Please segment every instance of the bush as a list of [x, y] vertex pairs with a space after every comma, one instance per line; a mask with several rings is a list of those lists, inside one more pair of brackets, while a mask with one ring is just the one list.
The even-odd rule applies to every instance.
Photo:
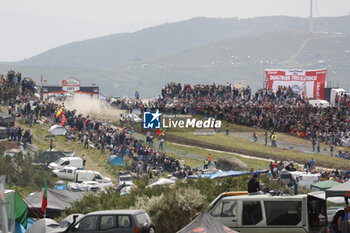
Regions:
[[156, 227], [158, 232], [175, 232], [179, 230], [189, 223], [197, 213], [202, 211], [205, 207], [205, 196], [201, 194], [198, 189], [181, 187], [178, 189], [174, 189], [167, 193], [164, 193], [159, 196], [154, 196], [150, 198], [146, 196], [141, 196], [136, 199], [136, 202], [132, 209], [145, 209], [151, 216], [152, 220]]

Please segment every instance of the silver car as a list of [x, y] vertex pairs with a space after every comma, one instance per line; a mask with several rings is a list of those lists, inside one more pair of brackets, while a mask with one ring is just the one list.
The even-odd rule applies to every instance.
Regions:
[[155, 233], [155, 227], [152, 223], [146, 211], [142, 210], [107, 210], [101, 211], [92, 212], [88, 214], [78, 222], [71, 225], [65, 232], [94, 233], [92, 232], [105, 233], [144, 233]]

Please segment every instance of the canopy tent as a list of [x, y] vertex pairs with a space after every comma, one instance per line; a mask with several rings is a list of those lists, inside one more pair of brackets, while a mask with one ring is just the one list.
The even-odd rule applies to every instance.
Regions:
[[337, 186], [331, 188], [325, 191], [326, 193], [326, 197], [338, 197], [336, 196], [349, 197], [350, 195], [350, 181], [345, 182]]
[[311, 188], [317, 189], [323, 191], [324, 191], [330, 188], [340, 185], [341, 183], [335, 181], [329, 180], [325, 180], [327, 181], [322, 181], [312, 184], [311, 183]]
[[67, 190], [67, 186], [65, 182], [61, 180], [60, 180], [56, 182], [54, 188], [56, 190]]
[[54, 162], [60, 158], [65, 157], [73, 157], [75, 156], [75, 152], [73, 151], [64, 152], [62, 151], [43, 151], [39, 156], [39, 162], [42, 163], [46, 162], [49, 163]]
[[312, 196], [320, 199], [327, 200], [329, 202], [331, 202], [335, 204], [341, 204], [345, 203], [344, 197], [330, 197], [326, 199], [326, 195], [325, 191], [316, 191], [308, 193], [309, 196]]
[[65, 135], [67, 131], [66, 131], [65, 127], [64, 127], [60, 125], [54, 125], [52, 126], [51, 126], [49, 130], [48, 130], [51, 134], [56, 136], [61, 135]]
[[229, 177], [239, 177], [245, 175], [252, 175], [255, 173], [262, 176], [265, 175], [269, 175], [269, 171], [267, 170], [257, 171], [253, 172], [241, 171], [236, 171], [230, 170], [232, 171], [222, 171], [214, 173], [197, 175], [191, 175], [187, 177], [190, 179], [196, 180], [200, 177], [202, 178], [217, 179]]
[[176, 233], [203, 233], [236, 233], [236, 231], [234, 231], [224, 225], [215, 219], [206, 212], [204, 211], [196, 218], [190, 223], [182, 229]]
[[108, 159], [108, 163], [110, 163], [112, 165], [123, 165], [124, 163], [124, 162], [123, 158], [116, 155], [110, 155]]
[[65, 228], [61, 228], [57, 222], [52, 219], [46, 218], [42, 218], [44, 219], [41, 219], [32, 224], [30, 228], [25, 232], [28, 233], [47, 233], [62, 232], [66, 229]]
[[[47, 195], [48, 199], [48, 203], [46, 211], [46, 217], [54, 217], [59, 216], [64, 209], [71, 207], [71, 203], [81, 200], [84, 196], [84, 192], [74, 192], [63, 190], [48, 189], [48, 193]], [[31, 217], [35, 217], [35, 213], [42, 213], [41, 209], [43, 194], [43, 190], [27, 195], [26, 201], [31, 204], [29, 210], [28, 215]]]
[[161, 185], [165, 185], [174, 184], [175, 182], [175, 181], [170, 179], [164, 178], [159, 178], [157, 181], [147, 186], [147, 187], [151, 187]]

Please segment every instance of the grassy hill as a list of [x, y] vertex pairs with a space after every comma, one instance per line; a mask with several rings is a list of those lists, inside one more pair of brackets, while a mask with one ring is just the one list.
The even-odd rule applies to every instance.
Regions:
[[[350, 61], [350, 54], [347, 52], [350, 48], [350, 37], [346, 35], [338, 35], [316, 34], [310, 37], [307, 33], [291, 31], [281, 32], [269, 33], [257, 36], [244, 36], [198, 48], [185, 51], [173, 55], [153, 57], [149, 59], [120, 66], [111, 67], [106, 70], [115, 74], [116, 77], [124, 77], [119, 83], [119, 88], [130, 91], [126, 94], [132, 95], [135, 89], [138, 88], [142, 96], [154, 96], [159, 93], [159, 89], [164, 86], [166, 82], [175, 81], [186, 83], [221, 83], [232, 82], [235, 80], [245, 80], [246, 84], [250, 85], [254, 88], [261, 88], [263, 84], [264, 72], [264, 68], [300, 68], [305, 69], [328, 68], [328, 80], [335, 81], [339, 81], [345, 88], [350, 89], [350, 84], [347, 80], [350, 69], [348, 65]], [[109, 93], [114, 88], [107, 88]], [[130, 89], [130, 85], [135, 88]]]
[[[304, 18], [276, 16], [247, 19], [228, 18], [230, 19], [197, 18], [175, 23], [169, 23], [145, 29], [132, 33], [126, 33], [116, 34], [98, 38], [75, 42], [55, 48], [23, 61], [16, 63], [22, 66], [74, 67], [98, 68], [131, 62], [153, 56], [174, 53], [193, 48], [229, 39], [238, 36], [251, 36], [283, 30], [299, 30], [304, 32], [308, 32], [308, 19]], [[349, 33], [350, 16], [345, 17], [325, 18], [315, 18], [315, 30], [329, 32]]]
[[62, 79], [70, 75], [75, 76], [82, 80], [82, 85], [89, 85], [94, 82], [99, 86], [102, 93], [106, 95], [133, 96], [136, 89], [140, 91], [142, 98], [154, 97], [160, 93], [160, 89], [168, 82], [175, 81], [183, 83], [224, 83], [236, 80], [245, 80], [247, 85], [257, 88], [262, 88], [265, 68], [300, 68], [305, 69], [328, 68], [328, 81], [339, 81], [345, 88], [350, 89], [350, 84], [347, 79], [350, 72], [349, 64], [350, 60], [350, 36], [343, 34], [315, 34], [311, 36], [301, 31], [281, 31], [252, 36], [242, 36], [216, 43], [168, 55], [160, 55], [122, 65], [117, 65], [102, 69], [72, 68], [34, 67], [0, 65], [0, 74], [10, 69], [18, 70], [40, 82], [41, 74], [52, 84], [56, 84]]

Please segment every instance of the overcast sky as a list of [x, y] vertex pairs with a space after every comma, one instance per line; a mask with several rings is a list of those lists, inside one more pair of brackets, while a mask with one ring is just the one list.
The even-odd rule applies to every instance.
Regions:
[[[309, 0], [122, 0], [4, 0], [0, 0], [0, 61], [15, 61], [30, 57], [47, 50], [67, 43], [121, 32], [132, 32], [143, 28], [170, 22], [174, 22], [189, 19], [195, 17], [213, 17], [228, 18], [232, 17], [249, 18], [260, 16], [281, 15], [305, 17], [309, 16]], [[314, 0], [314, 13], [315, 17], [326, 16], [335, 16], [350, 15], [350, 0], [318, 0]]]

